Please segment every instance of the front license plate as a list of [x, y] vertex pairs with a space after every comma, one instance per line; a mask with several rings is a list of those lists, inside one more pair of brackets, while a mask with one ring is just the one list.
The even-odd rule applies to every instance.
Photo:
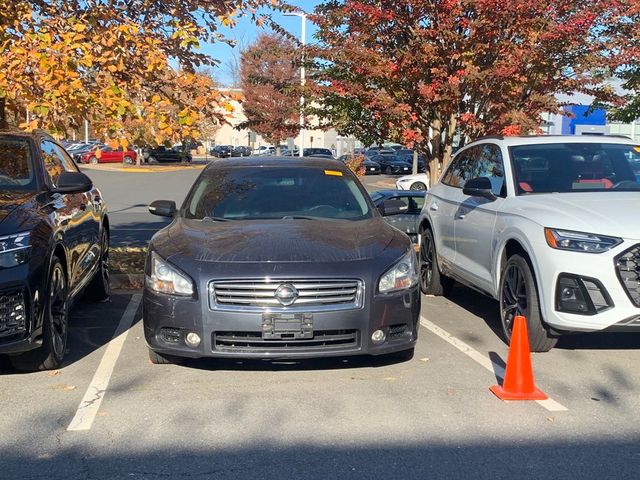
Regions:
[[371, 171], [375, 171], [375, 168], [370, 168]]
[[262, 320], [262, 337], [265, 339], [302, 339], [313, 338], [313, 315], [302, 313], [291, 314], [281, 313], [264, 313]]

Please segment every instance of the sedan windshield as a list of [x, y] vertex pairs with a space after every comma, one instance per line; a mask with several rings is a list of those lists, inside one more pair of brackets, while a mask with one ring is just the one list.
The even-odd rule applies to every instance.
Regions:
[[511, 146], [511, 153], [518, 194], [528, 194], [562, 192], [604, 191], [640, 191], [640, 147], [631, 145], [599, 143], [560, 143], [556, 144]]
[[14, 137], [0, 137], [0, 190], [33, 190], [35, 187], [35, 178], [31, 156], [31, 151], [29, 142], [25, 139]]
[[206, 220], [235, 220], [315, 218], [356, 220], [371, 216], [369, 205], [360, 187], [352, 176], [342, 171], [308, 167], [239, 167], [224, 169], [212, 169], [201, 176], [194, 186], [184, 205], [184, 214], [186, 218]]

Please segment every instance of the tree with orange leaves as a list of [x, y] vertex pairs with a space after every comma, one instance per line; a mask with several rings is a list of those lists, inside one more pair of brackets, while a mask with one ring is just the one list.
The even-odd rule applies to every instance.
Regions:
[[[198, 124], [207, 121], [223, 121], [232, 108], [229, 98], [219, 91], [209, 77], [197, 72], [201, 67], [216, 64], [215, 60], [198, 51], [201, 43], [224, 40], [218, 32], [218, 25], [233, 25], [239, 15], [256, 15], [256, 8], [269, 2], [264, 0], [166, 0], [156, 3], [143, 0], [51, 0], [0, 0], [0, 128], [16, 122], [25, 128], [43, 127], [62, 134], [78, 127], [85, 118], [100, 135], [125, 145], [131, 140], [129, 131], [138, 130], [137, 137], [147, 142], [160, 143], [164, 141], [199, 137]], [[30, 122], [26, 121], [24, 111], [30, 112]]]

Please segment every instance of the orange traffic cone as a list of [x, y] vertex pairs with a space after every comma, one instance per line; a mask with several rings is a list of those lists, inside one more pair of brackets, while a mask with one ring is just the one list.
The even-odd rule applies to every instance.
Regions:
[[526, 320], [524, 316], [515, 316], [504, 381], [502, 386], [496, 385], [489, 389], [499, 398], [506, 401], [513, 400], [544, 400], [548, 398], [543, 392], [536, 388], [534, 381], [529, 345]]

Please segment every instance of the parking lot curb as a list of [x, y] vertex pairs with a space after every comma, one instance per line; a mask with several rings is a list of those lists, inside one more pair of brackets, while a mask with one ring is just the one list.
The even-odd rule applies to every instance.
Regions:
[[163, 173], [188, 170], [195, 170], [204, 168], [207, 165], [201, 164], [194, 164], [175, 166], [132, 166], [114, 166], [92, 165], [83, 164], [82, 167], [88, 169], [105, 171], [129, 173]]
[[142, 288], [144, 280], [144, 274], [115, 274], [110, 276], [110, 284], [112, 290], [138, 290]]

